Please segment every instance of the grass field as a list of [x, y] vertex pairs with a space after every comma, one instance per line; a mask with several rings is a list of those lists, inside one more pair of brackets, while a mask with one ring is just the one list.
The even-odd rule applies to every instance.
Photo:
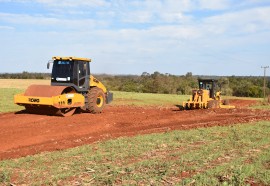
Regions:
[[[184, 131], [175, 131], [158, 134], [144, 135], [128, 138], [124, 137], [114, 140], [96, 143], [63, 151], [44, 153], [32, 156], [11, 160], [0, 161], [0, 185], [246, 185], [254, 183], [260, 185], [270, 185], [270, 121], [246, 124], [227, 127], [221, 127], [203, 128]], [[127, 105], [167, 106], [182, 103], [188, 96], [154, 94], [145, 94], [121, 92], [114, 92], [114, 105]], [[23, 109], [13, 104], [13, 95], [17, 93], [22, 92], [31, 84], [49, 84], [49, 81], [39, 80], [26, 80], [22, 81], [12, 80], [9, 82], [0, 80], [0, 112], [7, 112]]]
[[20, 93], [24, 91], [24, 89], [10, 88], [0, 88], [0, 113], [7, 112], [9, 112], [16, 111], [24, 109], [24, 107], [20, 106], [14, 104], [13, 99], [14, 95]]
[[[114, 96], [114, 100], [111, 105], [122, 105], [145, 106], [168, 106], [181, 105], [183, 101], [186, 101], [191, 96], [187, 95], [177, 95], [161, 94], [139, 93], [114, 91], [113, 90]], [[32, 84], [49, 85], [51, 81], [47, 80], [33, 80], [25, 79], [27, 80], [15, 79], [17, 80], [11, 79], [0, 79], [0, 112], [7, 112], [16, 111], [20, 110], [24, 108], [13, 104], [13, 96], [18, 93], [24, 92], [27, 87]], [[224, 99], [245, 99], [261, 101], [263, 100], [260, 98], [247, 98], [231, 97], [225, 96]], [[261, 109], [269, 109], [269, 106], [258, 105], [253, 108]]]
[[0, 79], [0, 113], [16, 111], [24, 109], [24, 107], [18, 106], [13, 103], [13, 96], [16, 94], [24, 92], [24, 91], [29, 85], [34, 84], [49, 85], [51, 81], [47, 80], [42, 80], [22, 79]]
[[142, 105], [151, 106], [170, 106], [180, 104], [182, 104], [182, 102], [187, 100], [190, 96], [186, 95], [179, 95], [161, 94], [141, 93], [127, 92], [113, 91], [114, 95], [114, 99], [113, 104], [116, 105], [125, 105], [144, 106]]
[[26, 89], [29, 85], [33, 84], [46, 85], [50, 85], [50, 80], [43, 80], [27, 79], [0, 79], [0, 88], [11, 88], [22, 89]]
[[270, 109], [270, 105], [255, 105], [257, 106], [252, 106], [252, 108], [256, 109], [269, 110]]
[[[189, 96], [181, 95], [175, 95], [157, 94], [143, 93], [121, 92], [117, 91], [113, 91], [114, 95], [114, 99], [111, 105], [123, 105], [144, 106], [163, 106], [161, 107], [172, 106], [177, 104], [181, 104], [181, 103], [189, 98]], [[16, 94], [24, 92], [24, 89], [12, 88], [0, 88], [0, 113], [16, 111], [24, 109], [24, 107], [15, 105], [13, 102], [13, 96]]]
[[13, 160], [0, 161], [0, 184], [29, 185], [247, 185], [253, 183], [261, 185], [270, 185], [270, 122], [260, 122], [229, 127], [220, 127], [204, 128], [186, 131], [176, 131], [159, 134], [142, 135], [130, 138], [125, 137], [114, 140], [79, 147], [63, 151], [41, 154]]
[[[114, 100], [111, 105], [123, 105], [146, 106], [172, 106], [177, 104], [181, 104], [181, 103], [190, 97], [186, 95], [177, 95], [159, 94], [141, 93], [125, 92], [113, 91], [114, 95]], [[34, 84], [49, 85], [51, 81], [47, 80], [9, 80], [11, 79], [6, 80], [0, 79], [0, 112], [6, 112], [17, 111], [25, 108], [18, 106], [13, 103], [13, 96], [18, 93], [24, 92], [24, 91], [29, 85]]]

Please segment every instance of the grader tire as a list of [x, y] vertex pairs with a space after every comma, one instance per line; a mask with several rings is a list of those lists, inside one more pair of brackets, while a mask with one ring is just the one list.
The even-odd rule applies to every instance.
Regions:
[[211, 100], [208, 102], [208, 106], [206, 106], [210, 109], [217, 108], [219, 108], [219, 101], [217, 100]]
[[105, 105], [105, 97], [104, 93], [101, 89], [97, 87], [94, 87], [90, 89], [88, 93], [88, 111], [91, 113], [95, 113], [93, 114], [100, 113], [101, 113]]

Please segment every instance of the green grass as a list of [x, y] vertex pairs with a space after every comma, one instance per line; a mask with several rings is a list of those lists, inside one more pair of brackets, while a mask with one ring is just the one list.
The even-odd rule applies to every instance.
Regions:
[[[0, 185], [39, 185], [159, 185], [246, 185], [253, 182], [262, 185], [270, 185], [270, 122], [265, 121], [251, 124], [236, 125], [232, 127], [220, 127], [204, 128], [186, 131], [176, 131], [159, 134], [143, 135], [130, 138], [120, 138], [116, 140], [112, 140], [79, 147], [63, 151], [48, 153], [44, 153], [19, 159], [0, 161]], [[114, 91], [114, 98], [113, 105], [158, 106], [169, 106], [180, 104], [189, 98], [189, 96], [170, 95], [160, 94], [149, 94], [122, 92]], [[5, 112], [21, 110], [23, 108], [13, 104], [13, 96], [25, 90], [28, 82], [23, 82], [26, 84], [18, 84], [12, 81], [8, 83], [4, 81], [6, 84], [0, 87], [0, 112]], [[269, 106], [258, 106], [257, 107], [269, 109]], [[247, 98], [250, 99], [261, 100], [257, 98]]]
[[[114, 95], [114, 99], [111, 105], [120, 105], [143, 106], [159, 106], [164, 107], [178, 105], [182, 105], [182, 102], [190, 98], [190, 95], [178, 95], [162, 94], [140, 93], [129, 92], [113, 91]], [[23, 92], [29, 85], [34, 84], [49, 85], [51, 81], [47, 80], [34, 80], [28, 79], [24, 80], [18, 79], [19, 80], [13, 79], [0, 79], [0, 108], [0, 113], [5, 112], [18, 111], [24, 108], [13, 104], [13, 96], [18, 93]], [[244, 98], [228, 96], [224, 96], [224, 99], [240, 99], [251, 100], [262, 101], [262, 98]], [[259, 105], [255, 108], [262, 109], [269, 109], [269, 106], [261, 106]]]
[[269, 110], [270, 109], [270, 105], [265, 105], [261, 104], [263, 105], [257, 105], [250, 107], [256, 109]]
[[79, 147], [63, 151], [41, 154], [13, 160], [0, 161], [0, 184], [31, 185], [73, 185], [77, 184], [88, 185], [187, 185], [246, 185], [253, 182], [262, 185], [270, 185], [270, 122], [259, 122], [257, 123], [237, 125], [229, 127], [218, 127], [206, 128], [184, 131], [175, 131], [158, 134], [143, 135], [130, 138], [125, 137], [114, 140]]
[[144, 106], [165, 106], [182, 105], [182, 102], [187, 100], [190, 96], [188, 95], [182, 95], [162, 94], [142, 93], [127, 92], [113, 91], [114, 95], [113, 105], [125, 105]]
[[[191, 96], [187, 95], [181, 95], [161, 94], [141, 93], [127, 92], [113, 91], [114, 95], [114, 101], [113, 99], [112, 105], [120, 105], [143, 106], [157, 106], [164, 107], [168, 106], [181, 105], [183, 101], [186, 101]], [[25, 89], [13, 88], [0, 88], [0, 113], [7, 112], [23, 110], [23, 107], [15, 105], [13, 102], [13, 96], [18, 93], [24, 92]], [[270, 109], [270, 105], [257, 105], [252, 107], [252, 108], [261, 109]], [[244, 99], [255, 100], [259, 101], [261, 99], [259, 98], [239, 98], [237, 97], [237, 99]], [[223, 99], [235, 99], [236, 97], [226, 97]]]
[[242, 97], [228, 96], [222, 96], [223, 99], [232, 99], [247, 100], [262, 101], [263, 101], [263, 98], [259, 98], [247, 97]]
[[[181, 95], [157, 94], [144, 93], [140, 93], [124, 92], [114, 91], [114, 99], [112, 103], [112, 105], [123, 105], [144, 106], [172, 106], [178, 104], [182, 104], [183, 101], [188, 99], [189, 97], [190, 96]], [[6, 112], [17, 111], [21, 110], [25, 107], [18, 106], [13, 103], [13, 99], [14, 95], [20, 93], [24, 92], [25, 89], [11, 88], [0, 88], [0, 113]]]
[[268, 103], [268, 100], [263, 100], [262, 98], [262, 100], [258, 102], [259, 103], [250, 107], [254, 109], [269, 110], [270, 108], [270, 103]]
[[27, 79], [0, 79], [0, 113], [7, 112], [11, 112], [18, 111], [24, 109], [24, 107], [14, 104], [13, 99], [14, 95], [20, 93], [24, 92], [29, 85], [34, 84], [49, 85], [51, 81], [47, 80], [43, 80]]
[[23, 109], [23, 107], [19, 106], [15, 104], [14, 105], [13, 99], [14, 95], [20, 93], [24, 91], [23, 89], [9, 88], [0, 88], [0, 113], [6, 112], [17, 111]]

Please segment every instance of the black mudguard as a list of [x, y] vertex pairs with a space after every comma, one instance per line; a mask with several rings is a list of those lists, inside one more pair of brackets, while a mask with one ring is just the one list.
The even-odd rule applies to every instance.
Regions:
[[113, 93], [112, 93], [108, 91], [106, 94], [106, 104], [108, 104], [113, 101]]

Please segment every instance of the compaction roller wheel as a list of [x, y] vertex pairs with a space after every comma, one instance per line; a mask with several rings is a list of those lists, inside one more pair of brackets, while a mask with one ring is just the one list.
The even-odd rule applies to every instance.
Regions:
[[[24, 94], [25, 96], [42, 97], [51, 97], [69, 93], [76, 93], [76, 91], [71, 87], [63, 86], [59, 86], [39, 85], [32, 85], [30, 86], [29, 86]], [[58, 109], [51, 106], [41, 105], [26, 105], [25, 108], [28, 113], [39, 114], [65, 116], [69, 116], [73, 115], [76, 109], [77, 108], [66, 108]]]

